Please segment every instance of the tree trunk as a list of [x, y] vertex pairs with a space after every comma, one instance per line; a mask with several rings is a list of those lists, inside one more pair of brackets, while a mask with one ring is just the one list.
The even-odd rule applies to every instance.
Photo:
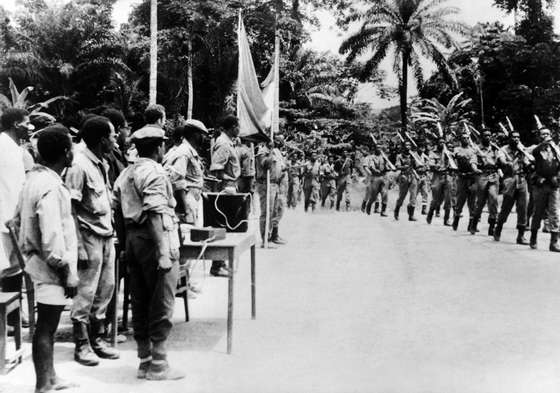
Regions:
[[157, 100], [157, 0], [151, 0], [150, 15], [150, 66], [149, 89], [149, 104], [151, 105], [156, 104]]
[[187, 73], [188, 98], [187, 107], [187, 119], [192, 119], [193, 105], [194, 100], [193, 93], [193, 61], [192, 46], [192, 42], [190, 38], [187, 43], [188, 49]]
[[402, 74], [399, 88], [400, 98], [401, 124], [401, 130], [403, 133], [407, 132], [407, 101], [408, 79], [408, 65], [409, 53], [403, 53], [402, 64]]

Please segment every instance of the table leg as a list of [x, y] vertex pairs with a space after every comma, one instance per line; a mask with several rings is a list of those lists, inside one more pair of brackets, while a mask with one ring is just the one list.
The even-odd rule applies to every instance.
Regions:
[[251, 314], [253, 321], [256, 317], [256, 290], [255, 269], [255, 261], [256, 257], [255, 255], [256, 251], [255, 249], [255, 245], [253, 245], [250, 250], [251, 254], [251, 299], [252, 303]]
[[228, 305], [227, 328], [227, 353], [231, 355], [232, 341], [232, 336], [233, 314], [234, 276], [234, 258], [233, 251], [230, 251], [228, 259], [230, 271], [228, 281]]
[[117, 344], [118, 326], [118, 305], [119, 283], [119, 279], [120, 271], [119, 273], [120, 265], [119, 267], [120, 261], [118, 254], [115, 259], [115, 281], [114, 296], [113, 300], [114, 314], [112, 315], [112, 319], [111, 323], [112, 327], [110, 338], [111, 344], [115, 348]]
[[6, 342], [7, 338], [6, 329], [6, 325], [7, 321], [5, 308], [0, 309], [0, 373], [5, 375], [6, 371], [5, 369], [6, 355]]

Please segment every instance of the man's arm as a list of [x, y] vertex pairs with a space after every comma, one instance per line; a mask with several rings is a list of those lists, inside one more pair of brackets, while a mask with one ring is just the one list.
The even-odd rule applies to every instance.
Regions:
[[89, 257], [85, 248], [82, 235], [80, 229], [77, 212], [83, 197], [83, 190], [85, 186], [85, 174], [79, 166], [74, 165], [67, 170], [65, 179], [65, 183], [69, 190], [72, 202], [72, 213], [75, 222], [78, 248], [78, 264], [82, 269], [87, 263]]
[[158, 260], [158, 266], [160, 270], [167, 271], [171, 270], [172, 264], [170, 254], [170, 246], [168, 237], [164, 230], [162, 214], [154, 212], [149, 212], [147, 223], [149, 232], [156, 245]]

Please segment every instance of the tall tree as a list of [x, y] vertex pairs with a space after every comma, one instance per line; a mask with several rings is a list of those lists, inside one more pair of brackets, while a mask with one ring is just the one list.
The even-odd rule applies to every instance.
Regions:
[[158, 53], [157, 34], [158, 30], [157, 23], [158, 20], [157, 15], [157, 0], [151, 0], [150, 3], [150, 68], [149, 91], [149, 103], [153, 105], [157, 100], [157, 73]]
[[452, 34], [466, 34], [469, 29], [465, 24], [447, 19], [447, 17], [458, 13], [458, 8], [441, 6], [446, 1], [436, 0], [381, 0], [365, 8], [358, 7], [349, 15], [348, 22], [357, 21], [362, 23], [361, 28], [344, 41], [340, 48], [340, 54], [348, 54], [347, 61], [352, 62], [358, 57], [372, 52], [362, 69], [362, 78], [367, 78], [376, 70], [380, 63], [384, 59], [392, 52], [393, 62], [393, 71], [398, 75], [402, 132], [407, 131], [407, 102], [409, 69], [411, 67], [418, 86], [422, 85], [424, 81], [421, 57], [425, 58], [431, 61], [452, 80], [453, 76], [441, 48], [450, 48], [458, 46]]

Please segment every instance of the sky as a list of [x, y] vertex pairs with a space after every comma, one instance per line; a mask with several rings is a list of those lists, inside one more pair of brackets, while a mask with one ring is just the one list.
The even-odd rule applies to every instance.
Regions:
[[[470, 25], [474, 25], [479, 22], [487, 22], [500, 21], [507, 26], [513, 24], [513, 17], [509, 16], [492, 6], [493, 0], [449, 0], [448, 5], [460, 8], [460, 12], [456, 18]], [[321, 28], [311, 32], [311, 41], [307, 46], [317, 50], [338, 53], [338, 47], [348, 33], [343, 33], [336, 28], [334, 19], [328, 12], [319, 12], [317, 16], [321, 23]], [[390, 101], [382, 100], [375, 95], [374, 89], [364, 84], [358, 94], [358, 101], [371, 103], [374, 109], [379, 109], [397, 104], [397, 99]], [[113, 17], [116, 25], [126, 22], [132, 6], [141, 0], [118, 0], [115, 6]], [[391, 73], [388, 61], [381, 64], [381, 68], [387, 71], [386, 83], [391, 86], [397, 87], [397, 78]], [[0, 0], [1, 5], [10, 11], [15, 11], [17, 0]], [[560, 34], [560, 5], [553, 11], [556, 23], [556, 32]], [[429, 64], [425, 64], [428, 74], [434, 68]], [[413, 85], [409, 94], [413, 96], [417, 93]], [[49, 0], [53, 1], [68, 1], [66, 0]]]

